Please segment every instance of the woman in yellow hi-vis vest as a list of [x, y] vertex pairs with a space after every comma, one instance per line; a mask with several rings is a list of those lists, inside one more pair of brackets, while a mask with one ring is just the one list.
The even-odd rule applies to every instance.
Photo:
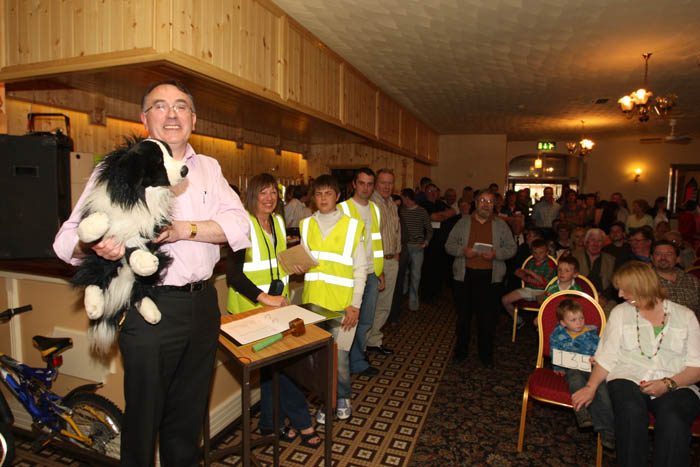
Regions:
[[[286, 249], [286, 234], [284, 220], [274, 213], [278, 200], [277, 183], [270, 174], [262, 174], [252, 178], [246, 191], [245, 206], [250, 216], [251, 247], [229, 255], [227, 259], [227, 282], [229, 286], [227, 309], [232, 313], [238, 313], [263, 306], [285, 306], [289, 304], [288, 275], [277, 263], [277, 253]], [[279, 373], [279, 405], [281, 412], [279, 432], [282, 441], [291, 441], [300, 434], [303, 445], [314, 448], [320, 444], [321, 440], [313, 428], [306, 398], [297, 386], [283, 373]], [[271, 375], [263, 369], [261, 377], [261, 414], [259, 422], [259, 430], [264, 434], [272, 433], [273, 415], [272, 381]], [[289, 418], [291, 427], [285, 426], [285, 418]], [[304, 273], [303, 269], [295, 272]]]

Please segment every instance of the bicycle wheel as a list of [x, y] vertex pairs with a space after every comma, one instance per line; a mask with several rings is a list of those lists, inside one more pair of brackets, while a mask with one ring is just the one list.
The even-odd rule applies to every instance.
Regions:
[[[91, 393], [77, 393], [62, 401], [62, 405], [70, 408], [73, 412], [72, 418], [80, 431], [91, 439], [91, 444], [87, 444], [70, 437], [63, 438], [109, 457], [119, 458], [120, 448], [120, 435], [122, 423], [122, 412], [115, 404], [105, 397]], [[69, 432], [76, 433], [70, 424], [66, 422], [65, 429]]]
[[6, 423], [0, 422], [0, 467], [8, 467], [11, 465], [14, 458], [15, 442], [13, 434], [10, 427]]

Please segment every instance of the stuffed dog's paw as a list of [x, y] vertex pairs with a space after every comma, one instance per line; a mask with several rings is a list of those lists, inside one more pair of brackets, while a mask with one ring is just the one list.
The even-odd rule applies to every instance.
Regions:
[[85, 288], [84, 303], [88, 317], [92, 320], [100, 318], [104, 312], [104, 295], [102, 290], [96, 285], [90, 285]]
[[130, 255], [129, 264], [136, 275], [145, 276], [149, 276], [155, 273], [158, 269], [159, 261], [157, 257], [149, 252], [144, 250], [136, 250]]
[[149, 298], [145, 296], [137, 307], [144, 320], [151, 324], [157, 324], [161, 318], [161, 314], [155, 303]]
[[93, 242], [101, 238], [108, 230], [110, 223], [107, 214], [100, 212], [95, 212], [83, 219], [78, 226], [78, 237], [84, 242], [88, 243]]

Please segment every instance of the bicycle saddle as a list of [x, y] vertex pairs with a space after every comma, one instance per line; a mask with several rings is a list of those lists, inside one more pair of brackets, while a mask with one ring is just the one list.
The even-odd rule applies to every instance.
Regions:
[[47, 337], [37, 335], [33, 337], [33, 341], [40, 351], [43, 357], [45, 357], [59, 353], [64, 350], [73, 345], [72, 338], [61, 337], [57, 338]]

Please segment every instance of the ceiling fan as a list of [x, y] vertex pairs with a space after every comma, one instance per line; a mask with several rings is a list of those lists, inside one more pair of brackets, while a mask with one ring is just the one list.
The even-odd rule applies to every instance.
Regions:
[[640, 138], [640, 143], [645, 144], [663, 143], [684, 144], [689, 144], [693, 139], [689, 136], [683, 136], [675, 134], [675, 127], [677, 123], [677, 119], [670, 119], [669, 124], [670, 122], [671, 131], [669, 135], [662, 137]]

